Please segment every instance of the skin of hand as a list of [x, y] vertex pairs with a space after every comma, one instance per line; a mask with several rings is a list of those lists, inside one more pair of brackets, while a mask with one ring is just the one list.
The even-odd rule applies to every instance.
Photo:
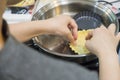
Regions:
[[13, 24], [8, 25], [10, 26], [10, 31], [13, 36], [17, 38], [16, 39], [20, 41], [21, 42], [27, 41], [28, 40], [32, 38], [33, 37], [44, 34], [52, 34], [59, 35], [64, 37], [68, 40], [73, 43], [77, 38], [77, 33], [78, 27], [76, 23], [70, 16], [64, 15], [58, 15], [60, 16], [56, 16], [45, 20], [41, 20], [28, 22]]
[[52, 32], [51, 33], [63, 36], [69, 40], [71, 42], [75, 42], [73, 41], [77, 39], [77, 33], [78, 27], [75, 21], [70, 17], [66, 15], [60, 15], [62, 16], [57, 16], [49, 19], [47, 20], [50, 25], [51, 23], [51, 26], [48, 26], [47, 30], [48, 28], [48, 32]]
[[115, 26], [116, 25], [112, 24], [108, 27], [108, 29], [103, 26], [101, 26], [101, 27], [94, 30], [90, 32], [86, 38], [87, 42], [86, 40], [86, 47], [93, 53], [98, 57], [99, 61], [99, 80], [120, 80], [120, 72], [119, 61], [119, 57], [118, 57], [116, 49], [119, 41], [120, 39], [120, 34], [119, 32], [116, 36], [115, 33]]
[[[106, 27], [102, 26], [101, 27], [94, 30], [90, 32], [86, 38], [87, 42], [86, 40], [86, 47], [93, 53], [99, 57], [99, 56], [104, 55], [99, 53], [109, 53], [112, 51], [112, 52], [115, 51], [116, 53], [116, 49], [120, 38], [120, 34], [119, 32], [116, 36], [115, 33], [115, 26], [116, 25], [112, 24], [108, 27], [108, 30]], [[107, 55], [109, 54], [105, 54]]]

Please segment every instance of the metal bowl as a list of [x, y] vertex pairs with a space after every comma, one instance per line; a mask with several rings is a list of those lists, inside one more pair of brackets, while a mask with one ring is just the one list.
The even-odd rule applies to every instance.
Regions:
[[[114, 13], [107, 7], [97, 2], [90, 1], [71, 0], [59, 0], [61, 1], [57, 0], [59, 1], [55, 1], [48, 4], [39, 9], [33, 16], [32, 20], [41, 20], [50, 18], [57, 15], [63, 14], [70, 15], [72, 17], [79, 13], [81, 11], [91, 11], [97, 14], [101, 17], [102, 21], [102, 24], [106, 26], [107, 27], [112, 23], [114, 23], [115, 24], [117, 28], [116, 27], [116, 32], [118, 32], [119, 28], [118, 20], [117, 19]], [[33, 38], [34, 43], [37, 45], [42, 49], [47, 52], [49, 53], [47, 54], [55, 55], [55, 56], [63, 58], [68, 60], [73, 61], [80, 63], [84, 63], [89, 62], [97, 58], [95, 55], [91, 54], [84, 54], [78, 55], [73, 52], [69, 47], [69, 46], [68, 42], [61, 37], [59, 36], [54, 35], [50, 35], [44, 34], [46, 35], [41, 35]]]

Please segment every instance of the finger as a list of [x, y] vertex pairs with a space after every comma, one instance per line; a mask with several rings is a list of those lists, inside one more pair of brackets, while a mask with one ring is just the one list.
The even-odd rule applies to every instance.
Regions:
[[78, 35], [78, 31], [77, 28], [71, 28], [70, 30], [72, 35], [75, 41], [76, 40], [77, 40]]
[[72, 34], [75, 40], [77, 39], [78, 33], [78, 27], [76, 23], [72, 18], [71, 20], [69, 28], [72, 30]]
[[103, 25], [102, 25], [99, 27], [105, 29], [107, 28]]
[[86, 41], [85, 45], [88, 50], [89, 50], [90, 44], [90, 40], [86, 40]]
[[120, 40], [120, 32], [119, 32], [116, 37], [117, 37], [118, 40]]
[[91, 30], [86, 37], [86, 40], [90, 40], [92, 37], [93, 36], [93, 32]]
[[72, 36], [71, 32], [70, 32], [66, 34], [67, 38], [67, 40], [68, 38], [70, 42], [74, 44], [74, 40], [75, 42], [73, 35]]
[[116, 28], [115, 24], [111, 24], [108, 28], [108, 29], [114, 36]]

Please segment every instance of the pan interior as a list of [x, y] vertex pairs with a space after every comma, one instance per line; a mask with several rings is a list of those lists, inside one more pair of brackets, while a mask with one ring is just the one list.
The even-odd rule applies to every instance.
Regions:
[[80, 30], [83, 29], [87, 29], [85, 30], [90, 29], [94, 29], [101, 26], [102, 22], [100, 21], [102, 20], [100, 16], [97, 14], [93, 12], [89, 11], [82, 11], [80, 12], [73, 17], [75, 20]]
[[[112, 23], [116, 23], [114, 24], [118, 25], [117, 22], [116, 16], [115, 18], [114, 15], [109, 8], [106, 7], [100, 4], [92, 3], [88, 1], [76, 0], [63, 0], [65, 1], [53, 2], [55, 3], [50, 3], [46, 5], [37, 11], [33, 16], [32, 20], [42, 20], [50, 18], [58, 15], [65, 14], [70, 16], [74, 18], [76, 21], [79, 27], [79, 31], [81, 29], [89, 29], [98, 27], [102, 24], [106, 26], [107, 27]], [[64, 39], [63, 37], [56, 35], [41, 35], [39, 36], [38, 36], [34, 38], [32, 39], [34, 39], [34, 43], [38, 45], [41, 48], [47, 52], [53, 54], [57, 55], [61, 55], [62, 53], [62, 56], [79, 56], [73, 52], [69, 47], [69, 42]], [[116, 32], [118, 28], [119, 27], [117, 27]], [[82, 56], [81, 54], [80, 56]]]

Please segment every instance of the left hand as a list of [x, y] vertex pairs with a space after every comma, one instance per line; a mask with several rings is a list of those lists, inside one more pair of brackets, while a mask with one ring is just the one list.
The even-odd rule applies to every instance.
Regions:
[[53, 17], [49, 19], [44, 20], [40, 20], [32, 21], [28, 22], [20, 23], [9, 25], [10, 27], [10, 31], [13, 36], [17, 38], [15, 39], [17, 39], [22, 42], [26, 41], [32, 38], [33, 37], [38, 36], [42, 34], [52, 34], [59, 35], [64, 37], [69, 41], [73, 43], [74, 43], [74, 42], [77, 38], [77, 31], [78, 27], [76, 23], [70, 16], [64, 15], [58, 15], [60, 16]]
[[73, 43], [77, 38], [77, 33], [78, 27], [75, 21], [74, 22], [74, 18], [73, 20], [70, 16], [64, 15], [59, 15], [61, 16], [52, 17], [54, 18], [47, 19], [47, 22], [49, 26], [48, 25], [47, 31], [52, 33], [53, 34], [61, 35], [62, 36], [66, 37], [69, 41]]

